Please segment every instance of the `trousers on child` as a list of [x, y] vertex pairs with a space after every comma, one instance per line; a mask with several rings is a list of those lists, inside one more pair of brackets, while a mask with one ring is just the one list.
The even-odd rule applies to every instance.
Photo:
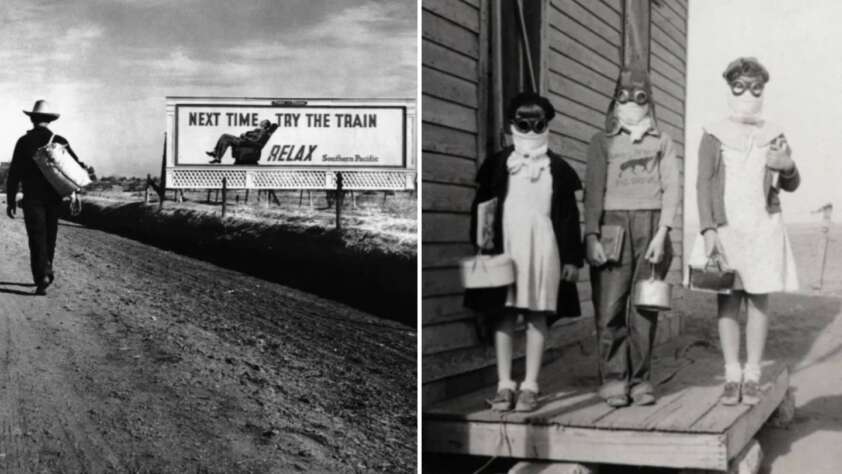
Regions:
[[615, 225], [625, 228], [620, 262], [609, 263], [597, 268], [591, 267], [592, 296], [594, 305], [599, 358], [599, 369], [602, 386], [599, 395], [606, 397], [626, 395], [630, 389], [636, 393], [651, 393], [651, 359], [657, 328], [658, 312], [638, 310], [631, 299], [635, 282], [651, 277], [653, 270], [657, 278], [664, 279], [672, 261], [672, 247], [668, 237], [665, 242], [663, 259], [654, 266], [645, 259], [645, 254], [652, 239], [657, 232], [660, 218], [660, 210], [632, 210], [628, 211], [605, 211], [602, 224]]

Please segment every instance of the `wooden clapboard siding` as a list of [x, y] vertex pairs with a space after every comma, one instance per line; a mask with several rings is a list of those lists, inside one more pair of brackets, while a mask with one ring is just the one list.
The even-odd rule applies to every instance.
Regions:
[[480, 30], [480, 19], [476, 5], [464, 2], [449, 0], [424, 0], [423, 5], [424, 9], [450, 21], [475, 34], [478, 34]]
[[486, 130], [484, 104], [487, 91], [486, 63], [489, 45], [488, 33], [487, 2], [443, 0], [424, 0], [422, 7], [422, 157], [422, 308], [423, 342], [425, 353], [432, 354], [471, 344], [472, 317], [462, 308], [461, 282], [457, 268], [459, 259], [471, 254], [473, 250], [468, 238], [471, 202], [473, 197], [476, 171], [483, 156]]
[[424, 152], [422, 155], [424, 166], [422, 170], [422, 179], [426, 182], [447, 183], [459, 185], [472, 186], [475, 180], [476, 166], [475, 160], [451, 155], [447, 155], [433, 152]]
[[[460, 260], [474, 251], [468, 237], [469, 210], [477, 167], [485, 155], [489, 126], [486, 100], [489, 94], [490, 11], [496, 0], [424, 0], [422, 6], [422, 124], [423, 128], [422, 199], [422, 287], [423, 405], [476, 388], [480, 384], [494, 382], [494, 352], [479, 340], [472, 315], [462, 308], [462, 291], [457, 267]], [[594, 133], [601, 129], [620, 68], [623, 44], [623, 0], [539, 0], [546, 2], [540, 59], [542, 92], [549, 97], [559, 113], [551, 128], [550, 144], [583, 178], [588, 144]], [[686, 0], [672, 0], [652, 5], [650, 55], [653, 95], [662, 129], [673, 138], [683, 168], [684, 146], [687, 24]], [[558, 357], [562, 347], [593, 336], [593, 312], [587, 266], [580, 272], [579, 293], [584, 317], [562, 321], [552, 328], [547, 358]], [[669, 277], [674, 281], [680, 279], [683, 257], [682, 230], [679, 226], [671, 235], [675, 257]], [[522, 340], [515, 349], [515, 368], [523, 366]], [[581, 213], [582, 193], [577, 194]]]
[[[680, 160], [682, 180], [682, 196], [684, 190], [683, 171], [685, 152], [686, 47], [687, 41], [686, 6], [681, 2], [671, 1], [669, 2], [652, 2], [651, 8], [650, 74], [653, 85], [653, 96], [657, 109], [657, 115], [659, 123], [675, 142], [677, 154]], [[683, 239], [683, 209], [670, 235], [675, 251], [674, 259], [667, 279], [675, 283], [681, 282], [684, 258]]]
[[[622, 48], [622, 27], [621, 6], [616, 2], [597, 2], [577, 0], [551, 0], [546, 54], [548, 58], [547, 83], [546, 93], [558, 112], [552, 127], [552, 145], [560, 144], [562, 156], [571, 164], [580, 176], [584, 177], [587, 149], [592, 136], [604, 127], [605, 115], [621, 65], [620, 60]], [[580, 300], [587, 301], [587, 311], [592, 312], [590, 301], [590, 283], [580, 290]]]
[[453, 76], [474, 82], [477, 80], [478, 72], [478, 64], [475, 58], [471, 58], [460, 54], [425, 38], [422, 44], [422, 61], [423, 65], [422, 72], [433, 69], [441, 71]]

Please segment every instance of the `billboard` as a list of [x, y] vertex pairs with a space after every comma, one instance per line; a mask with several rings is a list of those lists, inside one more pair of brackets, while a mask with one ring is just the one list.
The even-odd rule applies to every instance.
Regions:
[[416, 110], [414, 101], [409, 99], [356, 100], [352, 99], [271, 99], [174, 97], [167, 99], [168, 134], [171, 138], [167, 147], [168, 187], [218, 187], [219, 176], [226, 176], [228, 186], [251, 188], [281, 189], [326, 188], [334, 186], [332, 171], [339, 171], [362, 189], [405, 189], [414, 187]]
[[315, 107], [239, 106], [220, 104], [176, 105], [176, 165], [223, 165], [382, 167], [405, 167], [405, 136], [406, 108], [397, 106], [347, 106]]

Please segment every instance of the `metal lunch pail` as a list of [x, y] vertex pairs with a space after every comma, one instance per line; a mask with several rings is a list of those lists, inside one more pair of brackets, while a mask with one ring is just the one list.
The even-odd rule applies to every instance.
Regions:
[[651, 267], [651, 273], [648, 279], [638, 281], [635, 286], [633, 296], [633, 302], [638, 309], [652, 311], [668, 311], [671, 307], [671, 289], [672, 285], [656, 277], [654, 263]]

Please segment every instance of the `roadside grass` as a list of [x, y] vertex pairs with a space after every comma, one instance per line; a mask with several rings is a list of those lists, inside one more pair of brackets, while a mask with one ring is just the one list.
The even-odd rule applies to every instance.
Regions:
[[335, 211], [319, 205], [298, 204], [297, 194], [284, 193], [280, 206], [268, 203], [233, 199], [223, 219], [220, 204], [203, 202], [205, 193], [185, 193], [185, 202], [166, 201], [159, 211], [157, 203], [143, 203], [142, 193], [106, 193], [88, 193], [83, 198], [83, 212], [78, 216], [63, 216], [69, 220], [117, 234], [313, 293], [413, 327], [416, 323], [417, 241], [414, 196], [399, 195], [388, 196], [384, 205], [382, 196], [358, 196], [356, 210], [348, 202], [342, 220], [342, 233], [335, 229]]

